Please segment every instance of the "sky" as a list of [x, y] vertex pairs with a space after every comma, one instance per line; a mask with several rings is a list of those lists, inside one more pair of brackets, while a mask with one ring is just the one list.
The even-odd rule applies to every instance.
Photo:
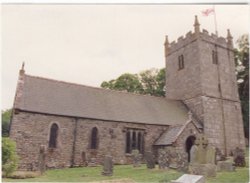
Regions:
[[[144, 70], [155, 68], [159, 69], [165, 67], [163, 43], [167, 34], [170, 42], [177, 40], [178, 37], [183, 36], [188, 32], [193, 30], [194, 16], [197, 15], [202, 29], [206, 29], [211, 33], [215, 33], [214, 14], [206, 17], [202, 16], [201, 11], [214, 6], [210, 5], [109, 5], [63, 4], [65, 5], [51, 4], [3, 4], [1, 8], [2, 17], [1, 40], [2, 38], [1, 52], [2, 76], [1, 85], [2, 96], [1, 104], [2, 109], [8, 109], [12, 107], [16, 88], [19, 70], [24, 60], [25, 64], [25, 73], [29, 75], [37, 76], [86, 85], [99, 87], [102, 82], [114, 79], [124, 73], [138, 73]], [[249, 32], [249, 5], [216, 5], [215, 8], [219, 36], [226, 37], [227, 29], [230, 29], [235, 41], [242, 35]]]

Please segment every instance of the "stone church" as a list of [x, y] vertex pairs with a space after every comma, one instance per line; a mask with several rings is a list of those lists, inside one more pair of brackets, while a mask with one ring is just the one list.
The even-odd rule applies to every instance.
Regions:
[[24, 68], [20, 70], [14, 103], [10, 131], [10, 138], [16, 141], [17, 152], [20, 157], [19, 169], [36, 170], [39, 165], [39, 153], [42, 146], [45, 151], [46, 157], [45, 161], [47, 168], [57, 168], [81, 166], [85, 166], [92, 163], [101, 164], [104, 155], [112, 155], [115, 164], [131, 164], [131, 151], [137, 148], [142, 155], [147, 151], [157, 153], [158, 148], [172, 146], [179, 150], [188, 154], [194, 140], [198, 134], [205, 134], [210, 144], [220, 149], [224, 155], [229, 155], [232, 150], [237, 147], [244, 148], [244, 136], [241, 109], [236, 82], [232, 36], [228, 30], [227, 38], [219, 37], [214, 34], [210, 34], [205, 30], [201, 30], [197, 17], [195, 17], [194, 30], [189, 32], [183, 37], [179, 37], [177, 41], [169, 42], [167, 36], [165, 41], [166, 85], [167, 90], [166, 97], [159, 97], [147, 96], [92, 87], [29, 75], [25, 73]]

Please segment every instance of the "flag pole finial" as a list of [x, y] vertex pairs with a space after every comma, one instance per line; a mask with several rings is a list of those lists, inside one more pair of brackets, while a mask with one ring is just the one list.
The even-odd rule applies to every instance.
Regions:
[[200, 25], [198, 20], [198, 16], [196, 14], [195, 17], [194, 27], [194, 31], [196, 34], [200, 33]]

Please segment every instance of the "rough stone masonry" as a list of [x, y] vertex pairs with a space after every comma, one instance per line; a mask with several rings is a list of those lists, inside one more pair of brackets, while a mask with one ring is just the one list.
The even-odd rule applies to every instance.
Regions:
[[180, 37], [177, 42], [169, 43], [167, 38], [165, 44], [166, 70], [166, 85], [167, 89], [166, 98], [147, 96], [109, 90], [27, 75], [23, 66], [20, 71], [14, 103], [10, 131], [10, 138], [16, 141], [18, 154], [20, 158], [19, 169], [32, 170], [38, 170], [40, 165], [40, 146], [45, 147], [43, 152], [44, 158], [43, 162], [47, 168], [57, 168], [81, 166], [95, 166], [102, 163], [106, 154], [111, 155], [115, 164], [129, 164], [133, 162], [131, 151], [137, 149], [144, 159], [145, 152], [151, 152], [156, 158], [158, 149], [170, 146], [177, 149], [190, 156], [191, 139], [195, 139], [198, 134], [204, 133], [208, 138], [209, 143], [221, 150], [224, 155], [228, 155], [231, 151], [237, 147], [244, 149], [244, 140], [241, 110], [237, 89], [235, 72], [232, 37], [229, 31], [226, 39], [213, 34], [209, 35], [206, 30], [200, 31], [200, 25], [196, 16], [194, 27], [194, 32], [188, 32], [185, 37]]

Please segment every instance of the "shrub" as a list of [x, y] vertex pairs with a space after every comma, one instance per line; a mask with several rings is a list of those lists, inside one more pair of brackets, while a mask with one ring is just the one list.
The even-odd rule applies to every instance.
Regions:
[[2, 138], [2, 171], [3, 171], [5, 176], [7, 177], [11, 175], [16, 169], [18, 164], [18, 157], [16, 153], [16, 147], [15, 142], [8, 138]]

